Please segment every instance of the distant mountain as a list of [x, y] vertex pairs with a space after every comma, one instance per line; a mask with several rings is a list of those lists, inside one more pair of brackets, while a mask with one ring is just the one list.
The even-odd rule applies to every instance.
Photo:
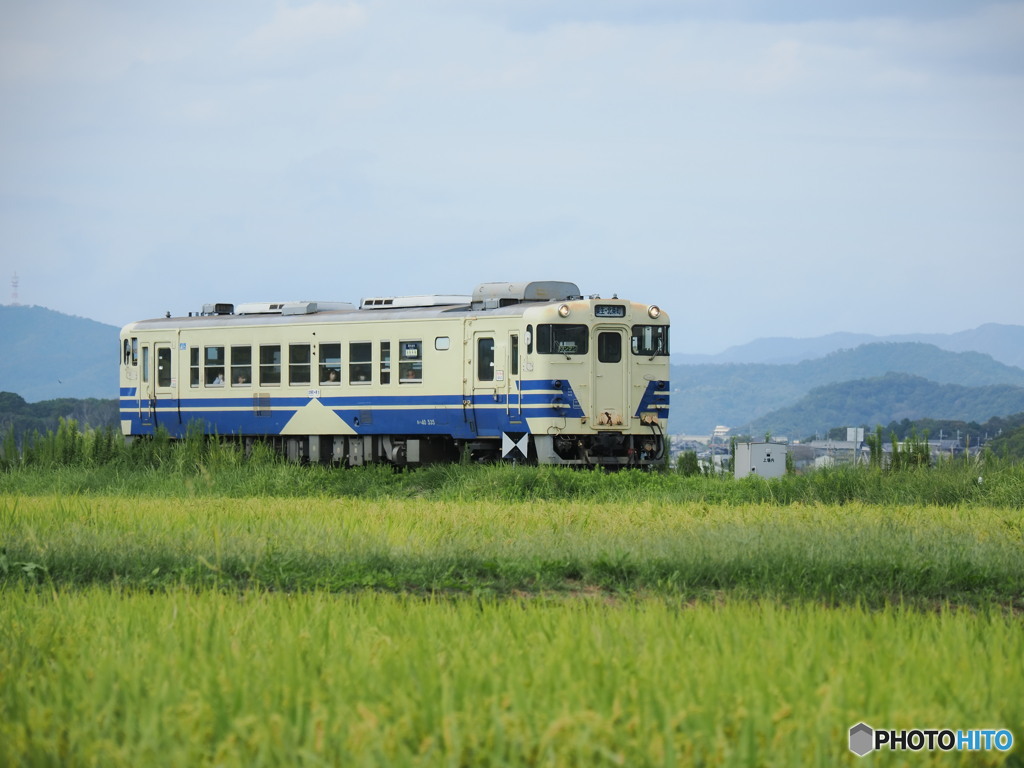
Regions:
[[0, 306], [0, 390], [17, 394], [29, 402], [66, 398], [87, 398], [116, 399], [118, 395], [118, 328], [87, 319], [64, 314], [38, 306]]
[[918, 376], [899, 373], [889, 373], [881, 377], [830, 384], [816, 388], [793, 405], [772, 412], [752, 421], [750, 425], [751, 434], [770, 432], [774, 435], [799, 439], [838, 426], [864, 426], [871, 430], [877, 425], [888, 426], [892, 421], [931, 419], [981, 423], [995, 416], [1003, 416], [1024, 411], [1024, 387], [1003, 384], [974, 387], [937, 383]]
[[1024, 370], [997, 362], [987, 355], [973, 352], [950, 352], [927, 343], [874, 343], [832, 353], [820, 358], [787, 365], [754, 364], [692, 365], [673, 365], [671, 369], [672, 396], [668, 431], [675, 434], [707, 434], [718, 424], [743, 429], [766, 414], [795, 404], [814, 388], [828, 384], [882, 376], [890, 372], [906, 373], [938, 383], [965, 386], [985, 386], [1004, 385], [1024, 387]]
[[970, 351], [984, 353], [1005, 364], [1024, 368], [1024, 326], [990, 323], [974, 329], [950, 334], [909, 334], [882, 336], [839, 332], [812, 338], [785, 338], [781, 337], [761, 338], [714, 355], [672, 354], [672, 363], [692, 365], [703, 364], [749, 363], [789, 364], [822, 357], [832, 352], [877, 342], [915, 342], [931, 344], [945, 350], [956, 352]]

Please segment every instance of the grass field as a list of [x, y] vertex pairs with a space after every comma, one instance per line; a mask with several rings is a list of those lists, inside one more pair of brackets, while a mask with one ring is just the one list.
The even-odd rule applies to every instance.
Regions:
[[[413, 765], [448, 766], [736, 765], [821, 766], [858, 762], [847, 749], [847, 729], [861, 720], [884, 728], [999, 727], [1021, 734], [1024, 642], [1018, 620], [997, 612], [914, 611], [738, 601], [691, 605], [663, 598], [613, 599], [597, 595], [563, 599], [441, 599], [369, 592], [339, 595], [318, 590], [293, 594], [177, 589], [158, 593], [93, 587], [67, 592], [7, 590], [0, 613], [0, 763], [36, 765]], [[960, 764], [1000, 764], [1007, 756], [994, 752], [951, 756]], [[949, 764], [950, 754], [911, 754], [913, 764]]]
[[[427, 473], [305, 473], [273, 464], [252, 471], [224, 456], [205, 463], [145, 470], [64, 468], [0, 473], [0, 765], [422, 765], [427, 766], [1024, 765], [1024, 515], [1020, 472], [1007, 466], [976, 483], [971, 472], [935, 479], [917, 472], [900, 479], [869, 472], [775, 484], [625, 473], [615, 476], [518, 468], [439, 468]], [[1016, 742], [1011, 751], [852, 754], [847, 730], [861, 720], [879, 728], [1009, 729]], [[907, 489], [926, 489], [914, 504]]]
[[175, 500], [118, 497], [0, 496], [0, 578], [9, 583], [44, 583], [59, 588], [109, 584], [139, 588], [191, 587], [346, 590], [368, 588], [418, 593], [455, 592], [481, 595], [595, 589], [614, 594], [659, 594], [693, 600], [725, 593], [732, 597], [819, 601], [825, 604], [856, 603], [877, 607], [894, 601], [929, 608], [945, 603], [1024, 610], [1024, 511], [986, 508], [886, 507], [859, 504], [801, 506], [757, 505], [714, 507], [704, 504], [540, 502], [521, 504], [394, 499], [369, 501], [357, 498], [255, 499], [196, 498]]

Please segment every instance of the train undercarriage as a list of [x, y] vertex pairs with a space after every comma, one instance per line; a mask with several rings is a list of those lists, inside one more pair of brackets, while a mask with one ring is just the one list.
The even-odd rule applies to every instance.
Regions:
[[664, 462], [666, 442], [659, 430], [652, 430], [650, 436], [610, 432], [585, 435], [530, 435], [525, 453], [503, 454], [502, 439], [485, 439], [459, 440], [446, 436], [405, 436], [383, 435], [345, 436], [323, 435], [242, 437], [242, 441], [248, 452], [256, 442], [263, 442], [292, 462], [354, 467], [375, 463], [389, 464], [398, 467], [457, 462], [461, 460], [477, 463], [508, 461], [519, 463], [615, 468], [628, 467], [654, 467]]

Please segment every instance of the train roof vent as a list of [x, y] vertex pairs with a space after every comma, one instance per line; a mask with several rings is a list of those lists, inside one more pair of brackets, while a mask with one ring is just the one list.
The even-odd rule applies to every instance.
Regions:
[[580, 289], [575, 283], [556, 281], [535, 281], [531, 282], [507, 282], [485, 283], [478, 285], [473, 292], [473, 309], [489, 309], [528, 301], [551, 302], [581, 297]]
[[234, 305], [230, 303], [208, 303], [203, 305], [201, 315], [230, 315], [234, 313]]
[[382, 297], [363, 298], [360, 303], [360, 309], [369, 310], [404, 308], [423, 308], [470, 304], [471, 297], [463, 295], [421, 295], [419, 296]]
[[327, 311], [354, 311], [356, 308], [354, 304], [350, 302], [324, 301], [315, 301], [311, 302], [287, 302], [282, 309], [282, 314], [286, 315], [303, 314], [308, 314]]
[[237, 307], [237, 314], [244, 315], [274, 314], [285, 315], [296, 315], [313, 314], [321, 311], [342, 310], [354, 310], [355, 306], [348, 302], [291, 301], [293, 302], [253, 302], [242, 304]]

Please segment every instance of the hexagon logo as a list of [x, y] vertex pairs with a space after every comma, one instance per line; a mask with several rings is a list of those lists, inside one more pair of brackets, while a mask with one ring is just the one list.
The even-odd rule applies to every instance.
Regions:
[[862, 757], [874, 750], [873, 743], [873, 729], [865, 723], [861, 722], [849, 729], [849, 750]]

